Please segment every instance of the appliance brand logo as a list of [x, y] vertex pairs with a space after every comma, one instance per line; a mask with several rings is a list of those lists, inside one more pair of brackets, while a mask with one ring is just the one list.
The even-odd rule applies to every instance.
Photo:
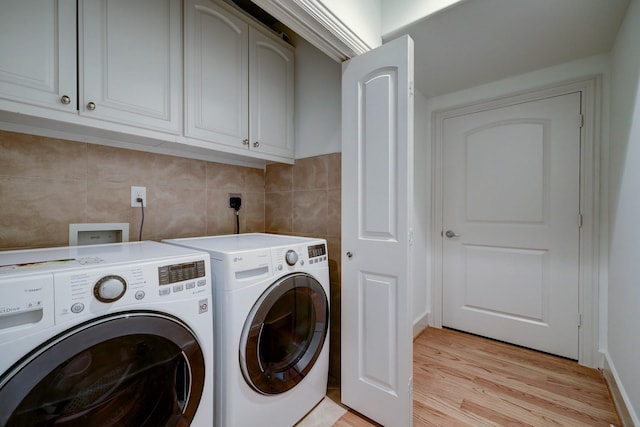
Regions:
[[233, 260], [233, 262], [238, 262], [243, 261], [243, 258], [241, 257], [234, 257]]
[[20, 311], [20, 307], [0, 307], [0, 315], [4, 314], [8, 314], [13, 313]]
[[39, 292], [42, 291], [42, 288], [26, 288], [25, 287], [24, 292], [29, 293]]

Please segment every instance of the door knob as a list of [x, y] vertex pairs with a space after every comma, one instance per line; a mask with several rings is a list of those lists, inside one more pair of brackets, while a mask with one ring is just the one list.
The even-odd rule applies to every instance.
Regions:
[[350, 252], [347, 252], [346, 254], [348, 258], [352, 258], [353, 256], [352, 252], [348, 251]]
[[445, 233], [445, 236], [449, 238], [458, 237], [460, 237], [460, 234], [456, 233], [455, 232], [451, 230], [447, 230]]

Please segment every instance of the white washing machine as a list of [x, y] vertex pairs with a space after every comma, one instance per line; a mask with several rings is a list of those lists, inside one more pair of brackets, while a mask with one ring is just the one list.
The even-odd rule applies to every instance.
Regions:
[[0, 426], [133, 426], [137, 427], [180, 426], [206, 427], [213, 425], [213, 335], [210, 261], [207, 253], [154, 242], [129, 243], [0, 252]]
[[216, 369], [216, 425], [222, 427], [247, 427], [251, 426], [290, 427], [304, 417], [326, 394], [328, 374], [329, 283], [327, 246], [325, 240], [258, 233], [170, 240], [165, 242], [210, 252], [211, 258], [215, 305]]

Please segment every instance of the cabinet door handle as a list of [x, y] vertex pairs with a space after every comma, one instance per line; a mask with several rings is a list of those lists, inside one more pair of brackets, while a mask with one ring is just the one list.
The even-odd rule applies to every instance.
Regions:
[[253, 147], [257, 148], [258, 146], [259, 148], [259, 141], [257, 141], [253, 143]]
[[66, 95], [63, 95], [60, 100], [62, 104], [69, 105], [71, 101], [70, 97]]
[[249, 141], [248, 139], [244, 139], [243, 141], [243, 145], [249, 145]]
[[97, 105], [93, 102], [89, 102], [88, 104], [87, 102], [87, 109], [91, 111], [95, 110], [96, 106]]

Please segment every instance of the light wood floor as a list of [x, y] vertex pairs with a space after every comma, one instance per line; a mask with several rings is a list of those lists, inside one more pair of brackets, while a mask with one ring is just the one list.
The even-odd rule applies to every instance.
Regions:
[[[580, 366], [576, 362], [557, 357], [451, 330], [428, 328], [414, 341], [414, 426], [488, 426], [521, 425], [544, 426], [556, 425], [577, 426], [621, 426], [604, 380], [599, 371]], [[370, 427], [376, 424], [351, 411], [335, 422], [334, 427]]]

